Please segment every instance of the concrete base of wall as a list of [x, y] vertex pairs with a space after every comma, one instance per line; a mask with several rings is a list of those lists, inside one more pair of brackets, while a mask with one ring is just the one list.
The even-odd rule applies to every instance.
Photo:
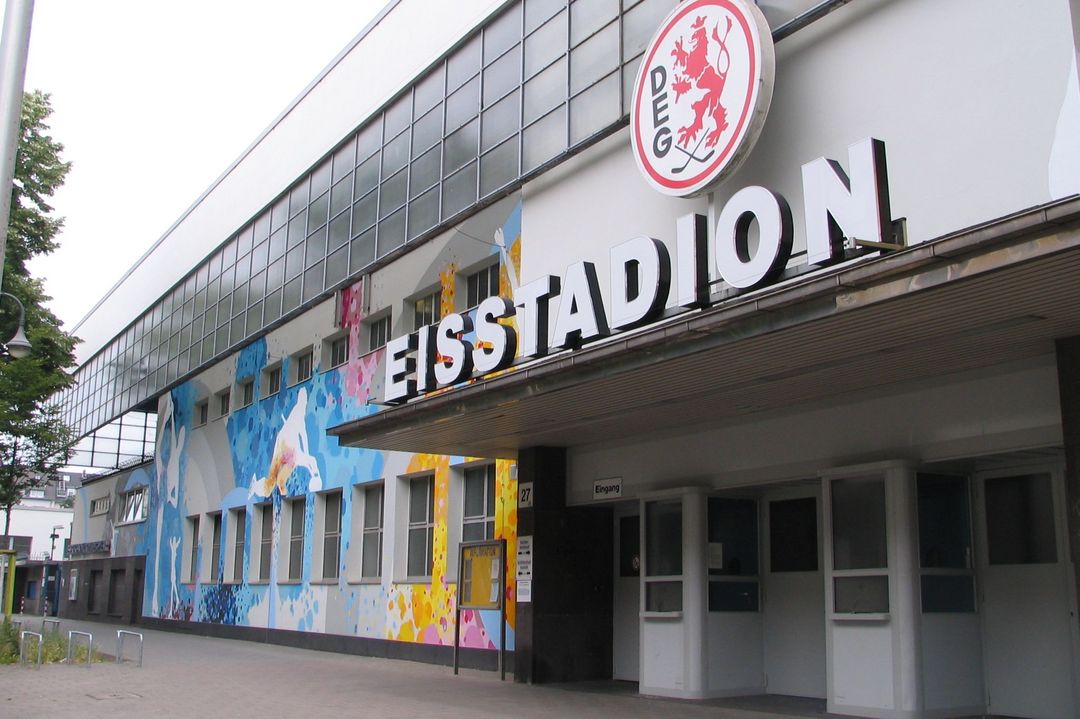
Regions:
[[[421, 644], [371, 638], [288, 630], [205, 623], [142, 617], [139, 623], [146, 628], [203, 636], [233, 639], [362, 656], [404, 660], [451, 666], [453, 658], [453, 649], [449, 646]], [[462, 647], [459, 651], [459, 665], [463, 668], [493, 671], [498, 669], [498, 651]], [[514, 652], [509, 650], [505, 656], [508, 674], [513, 672]]]

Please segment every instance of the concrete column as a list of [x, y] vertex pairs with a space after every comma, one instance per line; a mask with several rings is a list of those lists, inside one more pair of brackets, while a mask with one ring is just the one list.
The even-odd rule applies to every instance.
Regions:
[[916, 474], [905, 465], [888, 469], [886, 477], [889, 516], [891, 521], [889, 535], [891, 614], [893, 623], [894, 659], [894, 704], [897, 716], [921, 716], [923, 702], [921, 648], [921, 608], [918, 554], [917, 493]]
[[685, 682], [686, 695], [695, 698], [707, 697], [708, 683], [708, 644], [706, 639], [708, 632], [708, 591], [706, 549], [708, 544], [707, 523], [707, 498], [702, 490], [691, 490], [683, 498], [683, 621], [686, 671]]

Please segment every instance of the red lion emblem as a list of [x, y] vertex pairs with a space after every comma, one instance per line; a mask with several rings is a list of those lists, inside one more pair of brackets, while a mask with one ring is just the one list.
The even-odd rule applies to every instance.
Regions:
[[681, 38], [677, 39], [671, 54], [674, 58], [675, 80], [672, 85], [677, 103], [683, 95], [696, 88], [704, 93], [690, 105], [694, 113], [693, 122], [678, 131], [677, 144], [686, 149], [704, 128], [705, 118], [711, 118], [712, 130], [704, 137], [706, 149], [714, 147], [727, 127], [727, 111], [720, 101], [730, 67], [730, 55], [725, 44], [732, 27], [732, 21], [729, 15], [726, 19], [726, 31], [722, 38], [719, 34], [717, 25], [712, 28], [711, 37], [719, 46], [715, 61], [710, 61], [710, 41], [706, 29], [704, 17], [699, 17], [693, 22], [688, 51]]

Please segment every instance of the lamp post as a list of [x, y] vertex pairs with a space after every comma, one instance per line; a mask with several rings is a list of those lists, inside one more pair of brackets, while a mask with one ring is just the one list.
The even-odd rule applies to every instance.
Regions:
[[24, 326], [25, 322], [25, 310], [21, 301], [13, 294], [6, 292], [0, 292], [0, 296], [8, 297], [14, 300], [19, 308], [19, 321], [15, 334], [1, 346], [15, 359], [20, 359], [29, 356], [32, 346], [25, 334]]

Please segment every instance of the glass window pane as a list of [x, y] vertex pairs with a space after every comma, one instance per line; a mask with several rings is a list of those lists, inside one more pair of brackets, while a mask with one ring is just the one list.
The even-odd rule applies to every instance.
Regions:
[[485, 539], [484, 532], [484, 523], [468, 523], [463, 525], [462, 530], [462, 541], [477, 541]]
[[481, 181], [480, 194], [484, 196], [504, 186], [516, 178], [518, 174], [518, 140], [516, 135], [481, 158]]
[[285, 253], [287, 230], [283, 228], [272, 233], [269, 241], [268, 250], [268, 262], [279, 258]]
[[442, 63], [435, 67], [422, 79], [416, 84], [414, 92], [414, 117], [419, 117], [440, 102], [443, 98], [444, 88], [444, 67]]
[[475, 517], [484, 516], [485, 505], [486, 474], [482, 471], [466, 471], [464, 481], [464, 517]]
[[263, 270], [267, 266], [268, 248], [268, 242], [262, 242], [253, 249], [251, 256], [251, 265], [253, 273]]
[[412, 156], [414, 157], [426, 150], [442, 138], [442, 110], [441, 105], [430, 111], [414, 123], [413, 130]]
[[917, 480], [920, 566], [924, 568], [971, 568], [971, 532], [968, 496], [968, 484], [966, 478], [920, 473]]
[[266, 277], [268, 291], [279, 288], [283, 284], [284, 277], [285, 259], [279, 259], [268, 266]]
[[281, 302], [282, 294], [281, 290], [274, 290], [269, 292], [264, 303], [264, 322], [268, 324], [278, 319], [281, 315]]
[[331, 160], [327, 159], [317, 168], [311, 173], [310, 196], [315, 197], [325, 192], [329, 189], [331, 177]]
[[404, 204], [406, 200], [407, 182], [407, 171], [402, 171], [381, 183], [379, 191], [380, 198], [379, 211], [380, 216], [384, 217]]
[[300, 292], [301, 278], [297, 278], [287, 282], [284, 288], [282, 296], [282, 314], [286, 313], [298, 307], [300, 303]]
[[524, 123], [529, 123], [565, 101], [567, 90], [567, 61], [565, 57], [526, 83], [524, 91]]
[[619, 0], [578, 0], [571, 5], [571, 44], [576, 45], [599, 29], [606, 23], [615, 18], [619, 8]]
[[306, 177], [295, 185], [290, 192], [289, 203], [290, 214], [295, 215], [305, 209], [308, 203], [308, 182]]
[[350, 275], [369, 265], [375, 260], [375, 228], [373, 227], [352, 240], [350, 247]]
[[389, 142], [383, 149], [383, 156], [381, 172], [381, 177], [386, 178], [404, 167], [408, 160], [409, 156], [409, 137], [408, 133], [404, 133], [395, 139]]
[[525, 33], [531, 32], [538, 27], [554, 14], [565, 8], [566, 4], [566, 0], [526, 0], [525, 7]]
[[331, 192], [330, 211], [330, 217], [334, 217], [339, 214], [342, 210], [347, 209], [351, 203], [352, 199], [351, 177], [346, 177], [344, 180], [335, 185]]
[[364, 537], [362, 556], [362, 577], [375, 577], [379, 576], [379, 569], [381, 549], [378, 534], [371, 534]]
[[490, 63], [519, 40], [521, 32], [521, 21], [520, 2], [512, 6], [498, 18], [484, 29], [483, 34], [484, 50], [483, 54], [485, 66]]
[[758, 599], [759, 595], [757, 582], [744, 582], [710, 581], [709, 585], [708, 598], [708, 608], [709, 612], [736, 611], [757, 612], [759, 607]]
[[645, 610], [651, 612], [675, 612], [682, 611], [682, 581], [668, 581], [666, 582], [649, 582], [645, 584], [646, 593]]
[[427, 576], [431, 570], [430, 564], [426, 561], [427, 557], [427, 529], [423, 528], [409, 529], [408, 544], [408, 560], [407, 575], [413, 577]]
[[482, 125], [481, 152], [486, 151], [511, 135], [516, 132], [519, 126], [519, 111], [520, 107], [518, 93], [515, 91], [484, 112], [481, 121]]
[[306, 302], [317, 296], [323, 289], [323, 263], [319, 262], [304, 273], [303, 301]]
[[987, 479], [985, 483], [985, 497], [989, 563], [993, 565], [1049, 563], [1057, 562], [1051, 479], [1049, 473]]
[[355, 233], [368, 228], [376, 222], [377, 198], [378, 193], [372, 192], [365, 197], [359, 200], [354, 204], [352, 214], [352, 226]]
[[443, 184], [442, 219], [448, 219], [477, 200], [477, 171], [478, 165], [474, 162], [458, 173], [446, 179]]
[[246, 335], [249, 336], [255, 333], [262, 328], [263, 319], [262, 316], [262, 306], [260, 302], [256, 302], [247, 312]]
[[484, 70], [483, 79], [483, 98], [485, 107], [493, 103], [519, 84], [521, 68], [520, 46], [519, 45]]
[[376, 155], [357, 166], [356, 170], [354, 186], [354, 198], [361, 196], [373, 189], [377, 186], [379, 177], [379, 165], [380, 157]]
[[427, 507], [429, 487], [429, 477], [422, 477], [410, 480], [409, 489], [410, 493], [409, 500], [409, 523], [422, 523], [426, 521], [427, 517]]
[[414, 197], [434, 185], [440, 177], [441, 148], [437, 146], [433, 148], [412, 163], [410, 170], [410, 195]]
[[647, 502], [646, 507], [645, 532], [646, 536], [646, 576], [673, 576], [682, 574], [682, 504], [680, 499]]
[[301, 213], [292, 219], [288, 226], [287, 247], [291, 248], [303, 242], [307, 235], [306, 218], [306, 213]]
[[624, 12], [622, 23], [623, 27], [623, 52], [622, 57], [625, 59], [633, 57], [643, 52], [665, 16], [671, 9], [672, 3], [655, 0], [650, 0]]
[[289, 203], [288, 194], [281, 197], [274, 205], [272, 209], [272, 215], [271, 230], [275, 231], [285, 226], [289, 217], [288, 207]]
[[324, 227], [309, 237], [305, 246], [305, 266], [310, 266], [315, 262], [320, 260], [326, 255], [326, 247], [327, 237], [326, 228]]
[[312, 203], [309, 209], [308, 216], [307, 230], [309, 233], [325, 224], [328, 218], [329, 197], [329, 193], [324, 193], [315, 199]]
[[334, 250], [346, 243], [349, 239], [350, 217], [350, 213], [345, 213], [332, 220], [329, 226], [328, 237], [328, 251]]
[[382, 527], [382, 487], [374, 487], [365, 490], [364, 519], [363, 527], [367, 528]]
[[414, 238], [437, 224], [439, 207], [439, 189], [436, 187], [410, 203], [408, 217], [408, 234], [410, 239]]
[[470, 81], [463, 87], [453, 93], [446, 101], [446, 121], [445, 129], [448, 134], [477, 115], [479, 103], [479, 90], [480, 82], [478, 77]]
[[405, 210], [403, 209], [378, 223], [378, 255], [382, 257], [405, 243]]
[[372, 155], [382, 146], [382, 133], [381, 116], [377, 116], [370, 121], [366, 126], [359, 131], [357, 138], [357, 154], [356, 156], [358, 164]]
[[775, 573], [780, 572], [813, 572], [818, 570], [817, 502], [814, 497], [769, 502], [769, 529], [770, 571]]
[[618, 24], [613, 24], [570, 53], [570, 91], [572, 95], [592, 84], [616, 68], [619, 62], [618, 49]]
[[466, 164], [477, 156], [478, 122], [474, 120], [446, 138], [443, 148], [444, 155], [443, 170], [444, 176], [453, 172]]
[[578, 96], [570, 100], [570, 145], [577, 145], [582, 139], [587, 139], [608, 125], [619, 120], [619, 72], [613, 72], [605, 79], [600, 81]]
[[851, 478], [834, 480], [831, 484], [832, 496], [832, 520], [834, 568], [840, 570], [879, 568], [887, 568], [886, 516], [885, 487], [883, 479]]
[[975, 611], [974, 577], [969, 575], [928, 575], [924, 574], [921, 578], [921, 599], [922, 611], [926, 613], [942, 613], [946, 612], [961, 613], [971, 613]]
[[529, 77], [545, 67], [561, 55], [565, 54], [567, 39], [567, 13], [564, 11], [525, 40], [524, 67], [525, 77]]
[[326, 261], [325, 272], [325, 284], [327, 288], [333, 287], [344, 280], [347, 275], [348, 267], [348, 246], [340, 248], [328, 257]]
[[883, 613], [889, 611], [888, 576], [855, 576], [853, 577], [834, 577], [834, 608], [837, 613]]
[[334, 155], [333, 160], [333, 175], [332, 179], [334, 183], [338, 182], [351, 172], [355, 165], [355, 137], [350, 137], [344, 144]]
[[470, 41], [458, 49], [453, 55], [448, 58], [447, 71], [447, 88], [449, 92], [460, 86], [479, 72], [481, 56], [481, 38], [478, 32]]
[[758, 572], [757, 504], [754, 500], [715, 498], [708, 498], [708, 574], [715, 576], [756, 576]]
[[411, 91], [407, 91], [384, 112], [384, 143], [397, 135], [407, 127], [412, 117], [412, 100]]

